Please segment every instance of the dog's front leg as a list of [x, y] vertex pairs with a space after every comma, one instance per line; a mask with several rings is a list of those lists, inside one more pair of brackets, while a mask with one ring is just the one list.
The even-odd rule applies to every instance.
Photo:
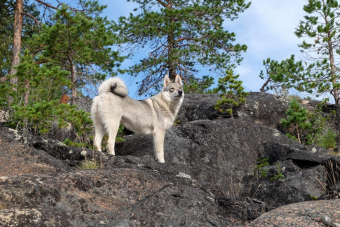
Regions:
[[154, 144], [155, 150], [155, 157], [157, 161], [161, 163], [165, 163], [164, 156], [164, 141], [165, 131], [163, 130], [158, 130], [153, 133]]

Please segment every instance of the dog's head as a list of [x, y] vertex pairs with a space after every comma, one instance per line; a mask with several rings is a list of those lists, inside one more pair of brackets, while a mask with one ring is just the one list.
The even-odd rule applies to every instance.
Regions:
[[168, 76], [166, 75], [164, 79], [163, 88], [163, 94], [168, 101], [171, 101], [180, 100], [184, 98], [184, 93], [182, 85], [182, 81], [179, 75], [176, 75], [175, 82], [171, 82]]

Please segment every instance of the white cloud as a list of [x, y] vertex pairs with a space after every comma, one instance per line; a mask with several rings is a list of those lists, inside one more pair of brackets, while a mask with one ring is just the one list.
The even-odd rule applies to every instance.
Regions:
[[264, 69], [262, 62], [269, 57], [276, 60], [283, 60], [289, 57], [293, 54], [299, 56], [299, 51], [298, 44], [302, 42], [294, 33], [295, 29], [305, 14], [303, 10], [303, 5], [307, 2], [292, 0], [258, 0], [252, 2], [250, 8], [243, 13], [239, 15], [239, 19], [232, 22], [226, 22], [225, 25], [226, 30], [236, 32], [236, 43], [246, 44], [248, 47], [247, 53], [243, 54], [244, 59], [236, 70], [236, 73], [240, 74], [246, 89], [253, 91], [259, 91], [263, 83], [258, 76], [260, 71]]
[[134, 9], [138, 7], [138, 4], [131, 1], [132, 2], [128, 2], [125, 0], [100, 0], [99, 3], [103, 5], [107, 5], [107, 7], [104, 12], [104, 15], [108, 17], [108, 19], [112, 20], [117, 21], [119, 17], [123, 16], [127, 17], [131, 13], [132, 13]]

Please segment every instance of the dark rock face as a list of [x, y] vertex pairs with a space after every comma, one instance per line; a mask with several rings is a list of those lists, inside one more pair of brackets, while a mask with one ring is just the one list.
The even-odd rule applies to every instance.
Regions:
[[[260, 124], [280, 129], [279, 123], [281, 119], [285, 117], [285, 113], [288, 107], [288, 102], [270, 94], [258, 92], [251, 92], [247, 97], [246, 103], [234, 109], [234, 115], [242, 119], [249, 119], [254, 122]], [[215, 94], [205, 94], [201, 95], [195, 94], [189, 94], [191, 95], [186, 95], [180, 111], [177, 118], [180, 125], [191, 121], [206, 119], [210, 119], [210, 120], [222, 118], [230, 118], [230, 116], [225, 114], [220, 113], [219, 111], [215, 110], [215, 106], [216, 102], [220, 99], [219, 95]]]
[[251, 92], [247, 97], [247, 102], [241, 106], [239, 112], [238, 110], [238, 115], [242, 118], [250, 118], [256, 123], [264, 125], [282, 130], [279, 124], [280, 120], [285, 117], [285, 114], [288, 108], [288, 101], [276, 96], [270, 94], [258, 92]]
[[250, 195], [266, 203], [268, 209], [272, 209], [284, 205], [298, 202], [315, 200], [319, 198], [327, 192], [326, 184], [327, 180], [327, 170], [320, 165], [318, 166], [306, 169], [301, 169], [292, 173], [287, 171], [284, 173], [285, 177], [280, 180], [269, 180], [269, 179], [257, 181], [255, 180], [247, 182], [251, 182], [249, 188]]
[[[326, 151], [317, 147], [305, 147], [289, 139], [279, 131], [278, 122], [284, 114], [287, 106], [284, 102], [269, 94], [251, 93], [246, 104], [235, 109], [235, 116], [221, 115], [213, 108], [219, 96], [215, 95], [188, 95], [179, 114], [177, 126], [168, 131], [165, 138], [165, 164], [156, 163], [153, 157], [153, 142], [150, 136], [127, 135], [125, 142], [117, 144], [116, 151], [117, 156], [107, 156], [99, 152], [93, 154], [91, 150], [65, 146], [58, 141], [26, 135], [22, 136], [18, 132], [2, 127], [0, 131], [0, 225], [8, 226], [236, 226], [248, 224], [255, 226], [266, 226], [275, 225], [274, 215], [278, 215], [288, 226], [291, 219], [303, 217], [303, 212], [307, 212], [314, 219], [308, 219], [306, 223], [313, 225], [318, 220], [325, 220], [324, 225], [337, 226], [339, 215], [333, 212], [327, 217], [315, 215], [312, 210], [307, 210], [301, 205], [292, 206], [296, 215], [286, 216], [287, 208], [271, 210], [286, 204], [308, 201], [308, 206], [322, 206], [322, 201], [311, 201], [317, 199], [339, 197], [339, 158], [328, 155]], [[79, 170], [73, 167], [79, 162], [93, 158], [101, 165], [99, 170]], [[262, 178], [257, 175], [255, 168], [258, 158], [268, 157], [269, 166], [262, 167], [268, 171], [268, 176]], [[284, 175], [276, 180], [269, 180], [280, 172]], [[339, 209], [335, 204], [327, 208]]]
[[[287, 143], [291, 141], [276, 130], [257, 124], [253, 124], [248, 120], [225, 119], [223, 120], [198, 120], [187, 123], [180, 127], [173, 128], [166, 133], [165, 144], [165, 159], [168, 164], [177, 166], [173, 170], [181, 171], [191, 176], [192, 179], [222, 195], [226, 195], [233, 193], [235, 185], [239, 184], [245, 176], [254, 175], [254, 168], [259, 151], [263, 144], [268, 141], [275, 141], [281, 143]], [[122, 155], [127, 154], [135, 156], [152, 155], [153, 145], [151, 137], [145, 136], [129, 136], [122, 146], [117, 149], [117, 154]]]

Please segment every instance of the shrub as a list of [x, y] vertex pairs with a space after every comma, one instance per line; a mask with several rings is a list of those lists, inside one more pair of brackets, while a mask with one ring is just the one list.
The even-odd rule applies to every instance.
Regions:
[[316, 111], [308, 111], [295, 99], [291, 99], [288, 110], [286, 112], [286, 119], [281, 119], [280, 123], [282, 123], [284, 127], [289, 129], [291, 133], [286, 134], [289, 138], [297, 140], [301, 143], [306, 145], [311, 144], [315, 144], [328, 149], [336, 147], [336, 139], [337, 133], [333, 130], [329, 128], [331, 121], [331, 116], [335, 113], [333, 112], [325, 117], [322, 112], [322, 108], [325, 104], [325, 101], [318, 105]]
[[255, 166], [255, 174], [257, 178], [266, 178], [268, 174], [268, 169], [265, 169], [265, 167], [269, 166], [268, 159], [268, 157], [264, 157], [266, 158], [258, 158], [257, 160], [257, 164]]
[[[221, 111], [219, 112], [226, 113], [232, 115], [232, 108], [238, 106], [242, 103], [245, 103], [245, 97], [249, 94], [248, 92], [244, 92], [244, 89], [242, 85], [242, 81], [238, 80], [239, 75], [234, 75], [233, 71], [229, 70], [228, 72], [227, 70], [227, 75], [218, 79], [218, 87], [213, 90], [217, 93], [220, 93], [221, 100], [218, 100], [218, 101], [215, 106], [215, 109]], [[226, 105], [231, 108], [225, 109], [221, 107], [225, 105]]]

